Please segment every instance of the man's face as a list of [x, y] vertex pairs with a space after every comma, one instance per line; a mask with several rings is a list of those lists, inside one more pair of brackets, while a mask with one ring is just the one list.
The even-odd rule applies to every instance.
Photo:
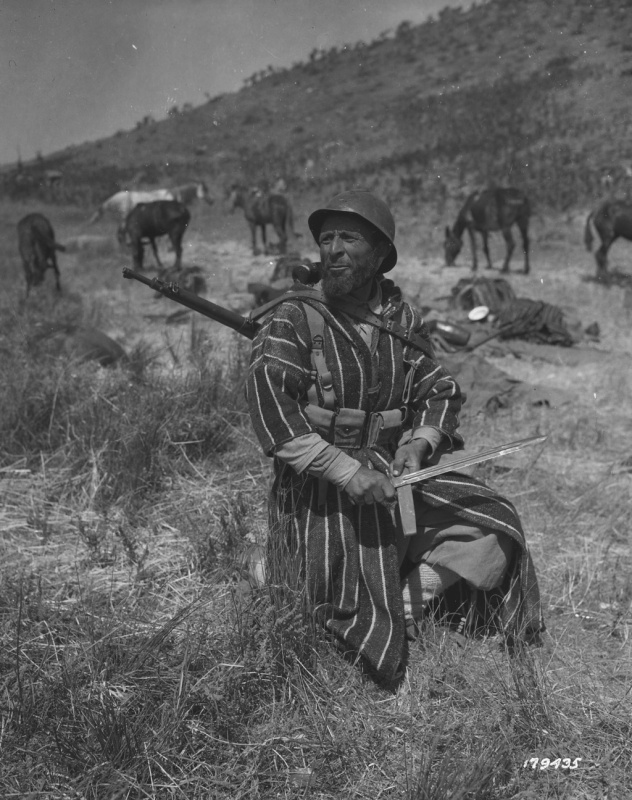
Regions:
[[320, 254], [322, 265], [322, 286], [324, 294], [329, 297], [339, 297], [353, 292], [369, 284], [377, 273], [387, 251], [387, 242], [379, 241], [380, 236], [372, 226], [360, 218], [350, 214], [333, 212], [324, 219], [319, 238]]

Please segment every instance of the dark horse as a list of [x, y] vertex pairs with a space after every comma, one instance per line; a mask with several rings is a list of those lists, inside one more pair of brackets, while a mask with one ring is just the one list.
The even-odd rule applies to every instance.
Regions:
[[460, 211], [452, 229], [446, 226], [444, 248], [446, 266], [452, 266], [462, 247], [462, 233], [467, 229], [470, 239], [473, 259], [472, 270], [477, 271], [477, 261], [475, 231], [482, 235], [484, 252], [487, 259], [488, 269], [492, 268], [488, 244], [489, 233], [500, 230], [505, 240], [507, 250], [501, 272], [505, 273], [509, 271], [509, 264], [515, 245], [510, 228], [516, 223], [521, 233], [525, 260], [524, 265], [524, 273], [529, 274], [529, 248], [528, 227], [531, 210], [529, 200], [523, 192], [514, 188], [493, 187], [470, 194]]
[[607, 252], [615, 240], [620, 237], [632, 241], [632, 203], [620, 200], [606, 200], [598, 208], [590, 213], [586, 221], [584, 233], [584, 240], [587, 250], [592, 251], [593, 237], [590, 225], [591, 221], [601, 240], [601, 244], [595, 254], [597, 266], [597, 273], [596, 277], [598, 281], [607, 281]]
[[190, 212], [183, 204], [174, 200], [161, 200], [147, 203], [139, 203], [129, 212], [124, 223], [119, 228], [118, 233], [119, 243], [128, 245], [131, 249], [135, 269], [141, 270], [143, 266], [144, 246], [145, 241], [149, 239], [158, 267], [162, 270], [162, 264], [159, 258], [155, 239], [168, 235], [175, 252], [174, 270], [180, 270], [182, 255], [182, 239], [191, 218]]
[[66, 248], [55, 241], [55, 234], [51, 224], [45, 216], [39, 213], [32, 213], [19, 220], [17, 227], [19, 251], [22, 259], [24, 272], [26, 280], [26, 296], [28, 297], [31, 287], [41, 284], [47, 269], [51, 268], [55, 275], [56, 287], [57, 291], [61, 291], [60, 280], [60, 274], [57, 262], [56, 251], [64, 252]]
[[250, 227], [253, 254], [258, 254], [256, 239], [256, 230], [260, 227], [264, 251], [268, 252], [266, 229], [266, 224], [272, 224], [279, 240], [278, 251], [282, 254], [287, 253], [287, 245], [288, 235], [296, 236], [294, 229], [292, 208], [287, 198], [280, 194], [272, 194], [255, 189], [246, 190], [233, 185], [228, 198], [228, 205], [231, 212], [237, 207], [243, 208], [246, 219]]

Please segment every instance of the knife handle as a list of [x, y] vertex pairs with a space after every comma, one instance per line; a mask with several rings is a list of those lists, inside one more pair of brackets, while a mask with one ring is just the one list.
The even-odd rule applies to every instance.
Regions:
[[[402, 527], [404, 535], [408, 537], [417, 533], [417, 526], [412, 483], [397, 487], [397, 496]], [[402, 477], [411, 470], [405, 468], [402, 473]]]

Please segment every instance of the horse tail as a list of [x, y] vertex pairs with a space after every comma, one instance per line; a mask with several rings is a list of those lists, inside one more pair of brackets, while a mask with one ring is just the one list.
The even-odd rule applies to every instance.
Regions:
[[286, 202], [285, 230], [287, 236], [295, 236], [294, 229], [294, 224], [293, 211], [292, 207], [289, 202]]
[[102, 204], [88, 220], [88, 224], [92, 224], [96, 222], [96, 221], [100, 219], [104, 212], [104, 208]]
[[590, 212], [586, 220], [584, 232], [584, 243], [588, 251], [591, 251], [594, 239], [592, 232], [590, 224], [595, 212]]

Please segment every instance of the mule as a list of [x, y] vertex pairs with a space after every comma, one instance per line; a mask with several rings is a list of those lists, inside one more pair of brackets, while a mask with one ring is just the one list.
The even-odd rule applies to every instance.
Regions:
[[209, 194], [207, 185], [202, 181], [192, 182], [175, 187], [170, 190], [173, 196], [173, 198], [184, 205], [189, 206], [197, 200], [201, 200], [205, 202], [209, 205], [213, 205], [214, 201]]
[[509, 273], [509, 265], [515, 245], [511, 230], [513, 225], [517, 225], [522, 238], [524, 257], [524, 274], [528, 274], [530, 269], [529, 258], [529, 241], [528, 230], [531, 211], [529, 200], [522, 191], [514, 188], [492, 187], [469, 195], [459, 213], [452, 229], [446, 226], [444, 248], [446, 266], [452, 266], [462, 247], [462, 235], [465, 229], [469, 235], [472, 253], [472, 272], [478, 269], [475, 232], [480, 232], [483, 242], [483, 248], [487, 261], [487, 269], [492, 268], [488, 242], [490, 232], [501, 231], [506, 243], [506, 255], [500, 272]]
[[20, 220], [17, 225], [18, 241], [19, 250], [22, 260], [26, 283], [26, 297], [28, 297], [31, 287], [41, 284], [47, 269], [51, 268], [55, 274], [56, 290], [61, 292], [60, 275], [56, 255], [57, 251], [65, 252], [66, 248], [55, 241], [55, 235], [52, 225], [46, 217], [39, 213], [31, 213]]
[[284, 255], [287, 251], [288, 235], [297, 236], [294, 230], [293, 211], [290, 202], [284, 195], [267, 193], [257, 189], [245, 190], [241, 187], [233, 186], [228, 197], [228, 206], [230, 211], [234, 213], [235, 208], [240, 207], [244, 210], [244, 214], [250, 228], [253, 255], [260, 254], [257, 245], [257, 229], [260, 228], [264, 252], [268, 252], [266, 229], [267, 224], [272, 225], [279, 240], [278, 252]]
[[596, 280], [606, 282], [608, 273], [607, 256], [608, 250], [617, 238], [623, 238], [632, 241], [632, 202], [619, 200], [606, 200], [588, 215], [585, 225], [584, 234], [584, 242], [587, 250], [591, 252], [594, 239], [591, 228], [591, 222], [602, 241], [595, 254], [597, 267]]
[[171, 190], [163, 189], [158, 189], [151, 191], [129, 191], [125, 190], [116, 193], [103, 202], [88, 222], [92, 224], [102, 217], [105, 213], [116, 217], [123, 221], [127, 218], [128, 214], [140, 203], [147, 203], [162, 200], [171, 200], [175, 199]]
[[181, 269], [182, 247], [182, 239], [191, 218], [189, 210], [182, 204], [174, 200], [164, 200], [148, 203], [139, 203], [127, 216], [124, 224], [119, 227], [118, 233], [120, 242], [129, 246], [132, 252], [135, 270], [143, 270], [144, 240], [148, 240], [151, 245], [158, 268], [162, 270], [162, 264], [158, 255], [156, 244], [156, 238], [167, 235], [171, 242], [175, 255], [175, 261], [173, 267], [177, 271]]

